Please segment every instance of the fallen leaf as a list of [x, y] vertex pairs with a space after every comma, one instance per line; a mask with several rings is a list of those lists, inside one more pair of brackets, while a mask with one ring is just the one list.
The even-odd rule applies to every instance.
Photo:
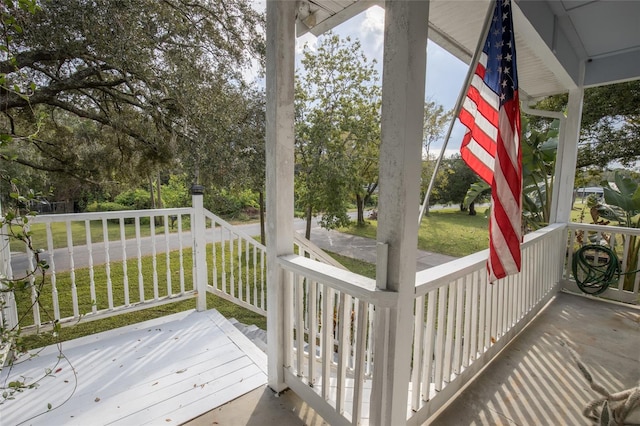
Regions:
[[173, 421], [169, 418], [165, 419], [166, 422], [170, 422]]
[[188, 370], [186, 369], [181, 369], [183, 370], [179, 370], [175, 373], [177, 374], [180, 374], [185, 372]]
[[491, 339], [490, 339], [492, 344], [495, 344], [496, 343], [496, 339], [492, 336], [491, 335]]
[[97, 396], [95, 399], [95, 402], [99, 402], [100, 400], [99, 396], [98, 398]]
[[57, 368], [59, 369], [55, 370], [55, 373], [57, 373], [63, 370], [61, 369], [63, 368]]
[[160, 382], [156, 382], [151, 385], [154, 386], [158, 384]]

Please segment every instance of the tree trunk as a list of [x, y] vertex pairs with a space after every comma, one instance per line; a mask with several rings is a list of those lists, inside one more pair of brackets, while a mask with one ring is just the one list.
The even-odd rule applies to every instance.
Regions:
[[264, 201], [264, 195], [263, 191], [259, 191], [259, 204], [260, 226], [260, 236], [261, 242], [264, 246], [266, 243], [265, 220]]
[[364, 207], [365, 201], [363, 197], [359, 194], [356, 194], [357, 214], [357, 226], [363, 226], [365, 225], [364, 214]]
[[150, 198], [151, 208], [154, 209], [156, 208], [154, 192], [154, 186], [152, 177], [149, 174], [149, 184]]
[[157, 180], [157, 204], [156, 204], [158, 208], [163, 208], [163, 205], [161, 197], [161, 178], [160, 173], [158, 173]]
[[476, 214], [475, 206], [473, 201], [469, 206], [469, 215], [471, 216], [475, 216]]
[[311, 227], [312, 217], [312, 206], [308, 206], [306, 212], [306, 221], [305, 238], [309, 240], [310, 240]]

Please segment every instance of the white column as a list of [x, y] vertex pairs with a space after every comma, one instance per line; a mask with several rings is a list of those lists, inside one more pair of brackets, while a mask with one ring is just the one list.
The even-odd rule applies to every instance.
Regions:
[[286, 361], [283, 343], [285, 318], [290, 309], [286, 304], [287, 284], [284, 280], [284, 275], [277, 263], [277, 256], [293, 253], [294, 139], [294, 69], [295, 47], [295, 21], [296, 1], [285, 1], [267, 0], [267, 22], [266, 91], [267, 99], [266, 122], [266, 183], [267, 227], [266, 231], [267, 245], [267, 290], [268, 312], [267, 316], [268, 338], [268, 384], [274, 391], [279, 392], [287, 388], [284, 382], [284, 369]]
[[394, 0], [386, 2], [382, 102], [382, 126], [379, 177], [380, 181], [377, 242], [388, 246], [387, 276], [377, 276], [378, 286], [398, 293], [398, 305], [387, 312], [380, 310], [376, 312], [376, 324], [375, 359], [374, 385], [370, 415], [372, 424], [389, 425], [405, 424], [407, 416], [408, 386], [410, 374], [415, 279], [418, 225], [417, 221], [420, 190], [422, 139], [422, 129], [424, 106], [429, 1]]
[[554, 198], [552, 201], [552, 206], [550, 222], [558, 222], [563, 223], [569, 221], [572, 207], [573, 207], [573, 194], [577, 156], [577, 151], [580, 134], [581, 120], [584, 90], [581, 86], [569, 91], [569, 97], [567, 111], [567, 117], [564, 130], [561, 135], [560, 142], [558, 148], [556, 162], [557, 160], [554, 182]]
[[197, 311], [202, 311], [206, 310], [206, 298], [208, 282], [208, 278], [206, 258], [205, 218], [204, 213], [203, 200], [204, 186], [195, 184], [191, 186], [193, 217], [193, 227], [192, 231], [193, 239], [193, 246], [195, 265], [195, 279], [197, 295], [196, 304]]

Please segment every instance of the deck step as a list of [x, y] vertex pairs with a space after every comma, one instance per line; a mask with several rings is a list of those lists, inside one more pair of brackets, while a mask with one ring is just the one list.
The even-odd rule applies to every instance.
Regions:
[[248, 325], [241, 323], [237, 319], [233, 318], [229, 318], [228, 321], [232, 324], [239, 330], [261, 350], [266, 354], [267, 348], [267, 335], [266, 331], [261, 329], [254, 324]]

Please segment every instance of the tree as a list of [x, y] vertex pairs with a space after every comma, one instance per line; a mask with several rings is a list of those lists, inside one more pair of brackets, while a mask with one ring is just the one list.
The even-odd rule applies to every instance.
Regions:
[[464, 210], [463, 202], [468, 189], [471, 185], [479, 180], [477, 176], [466, 164], [459, 154], [453, 156], [442, 161], [439, 174], [436, 178], [432, 197], [430, 199], [430, 204], [441, 203], [451, 203], [460, 205], [461, 210]]
[[318, 212], [322, 212], [320, 224], [329, 229], [350, 223], [347, 213], [350, 196], [355, 195], [358, 207], [358, 223], [364, 223], [363, 207], [377, 185], [377, 178], [380, 132], [380, 91], [378, 74], [374, 66], [361, 52], [360, 43], [349, 38], [343, 39], [330, 33], [319, 44], [315, 51], [305, 47], [302, 60], [303, 72], [298, 74], [296, 80], [296, 179], [295, 184], [298, 207], [304, 210], [307, 221], [306, 236], [310, 238], [311, 218]]
[[[51, 172], [72, 174], [81, 179], [99, 180], [114, 173], [109, 170], [99, 173], [106, 166], [144, 172], [152, 177], [156, 177], [157, 165], [172, 160], [180, 148], [203, 142], [216, 143], [213, 130], [222, 131], [213, 124], [204, 127], [197, 107], [202, 104], [213, 105], [226, 104], [226, 93], [238, 91], [242, 84], [241, 71], [252, 57], [261, 57], [265, 47], [261, 32], [263, 17], [256, 13], [248, 0], [217, 1], [207, 0], [186, 1], [180, 0], [100, 0], [89, 2], [81, 0], [40, 1], [40, 10], [29, 13], [7, 1], [8, 15], [13, 21], [2, 20], [3, 50], [13, 54], [0, 59], [0, 70], [13, 90], [0, 92], [1, 132], [23, 142], [15, 160], [22, 164]], [[95, 151], [102, 162], [91, 161]], [[80, 136], [82, 129], [88, 130], [87, 137]]]
[[445, 127], [451, 122], [453, 114], [453, 110], [445, 111], [443, 106], [433, 101], [425, 101], [424, 108], [423, 131], [423, 148], [426, 154], [426, 157], [429, 158], [430, 152], [430, 148], [432, 143], [441, 139], [443, 135]]
[[[591, 166], [606, 167], [613, 162], [618, 162], [627, 166], [635, 163], [640, 156], [640, 80], [590, 88], [585, 89], [580, 139], [578, 149], [577, 170]], [[568, 98], [565, 93], [547, 98], [537, 103], [536, 108], [555, 111], [562, 111], [566, 109]], [[544, 119], [532, 118], [531, 125], [535, 128], [541, 124], [545, 126]]]
[[[451, 122], [453, 114], [453, 110], [444, 111], [444, 107], [433, 101], [425, 101], [424, 107], [423, 130], [423, 155], [427, 164], [423, 164], [421, 183], [421, 199], [424, 199], [424, 195], [428, 191], [432, 180], [434, 182], [430, 192], [434, 193], [440, 190], [434, 185], [437, 180], [441, 181], [445, 175], [438, 169], [437, 175], [433, 176], [434, 170], [437, 166], [440, 169], [441, 160], [439, 165], [437, 157], [431, 158], [430, 148], [432, 143], [442, 138], [444, 132], [445, 126]], [[432, 198], [431, 193], [425, 207], [425, 214], [429, 215], [429, 206]]]

